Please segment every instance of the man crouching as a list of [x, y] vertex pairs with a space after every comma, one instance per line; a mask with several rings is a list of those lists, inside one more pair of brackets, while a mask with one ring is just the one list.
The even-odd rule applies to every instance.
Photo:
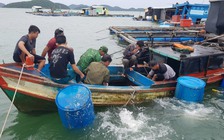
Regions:
[[101, 84], [108, 86], [109, 81], [110, 77], [110, 73], [107, 67], [109, 66], [112, 60], [110, 55], [105, 54], [101, 59], [101, 62], [93, 62], [87, 67], [86, 72], [86, 80], [85, 78], [84, 83], [88, 84], [92, 84], [103, 85]]

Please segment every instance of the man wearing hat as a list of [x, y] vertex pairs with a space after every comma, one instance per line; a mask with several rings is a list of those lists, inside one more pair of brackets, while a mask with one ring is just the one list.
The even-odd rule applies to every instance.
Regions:
[[99, 50], [94, 49], [90, 48], [83, 54], [81, 56], [77, 64], [77, 66], [79, 66], [81, 71], [84, 72], [86, 68], [90, 65], [91, 62], [100, 62], [101, 60], [101, 56], [105, 56], [103, 55], [107, 54], [108, 50], [109, 49], [105, 46], [101, 46], [99, 49]]
[[93, 62], [87, 67], [85, 71], [86, 73], [86, 77], [84, 81], [84, 83], [88, 84], [103, 85], [107, 86], [109, 82], [110, 74], [110, 73], [107, 67], [109, 66], [112, 60], [110, 55], [105, 54], [102, 58], [101, 61], [102, 62]]
[[[44, 49], [41, 56], [43, 57], [47, 56], [45, 55], [48, 54], [48, 60], [50, 63], [51, 59], [51, 55], [53, 50], [57, 47], [56, 42], [56, 37], [59, 35], [64, 35], [64, 30], [61, 28], [57, 28], [59, 29], [56, 29], [54, 33], [54, 37], [49, 40], [48, 43]], [[68, 48], [72, 51], [74, 50], [72, 48]]]
[[123, 53], [124, 56], [123, 57], [122, 62], [124, 66], [124, 69], [126, 69], [133, 66], [133, 65], [137, 65], [138, 62], [137, 61], [140, 56], [139, 54], [141, 54], [142, 49], [144, 46], [144, 42], [142, 41], [137, 41], [137, 43], [136, 44], [132, 44], [127, 47]]
[[160, 64], [155, 61], [150, 61], [149, 64], [148, 64], [151, 69], [151, 70], [147, 76], [149, 78], [155, 81], [171, 80], [175, 80], [176, 78], [176, 74], [174, 70], [167, 64], [163, 63]]

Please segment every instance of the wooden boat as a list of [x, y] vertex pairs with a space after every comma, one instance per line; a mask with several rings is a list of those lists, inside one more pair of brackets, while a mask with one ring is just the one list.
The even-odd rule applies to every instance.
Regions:
[[[0, 86], [11, 101], [15, 91], [17, 88], [17, 92], [14, 103], [18, 110], [22, 112], [45, 111], [56, 111], [55, 98], [57, 94], [60, 90], [68, 85], [59, 84], [52, 82], [49, 78], [48, 64], [43, 68], [41, 73], [34, 70], [33, 71], [24, 69], [21, 79], [17, 87], [18, 80], [22, 69], [21, 65], [14, 63], [0, 64]], [[95, 106], [122, 105], [143, 103], [155, 98], [164, 97], [173, 97], [176, 85], [176, 81], [161, 81], [159, 82], [147, 81], [147, 78], [140, 74], [135, 72], [128, 72], [126, 77], [122, 77], [123, 67], [121, 66], [110, 66], [109, 68], [111, 75], [110, 82], [110, 86], [96, 85], [85, 85], [92, 91], [92, 99]], [[178, 76], [188, 75], [203, 79], [208, 84], [219, 82], [224, 78], [224, 71], [223, 67], [224, 53], [218, 50], [214, 50], [207, 48], [203, 48], [195, 45], [195, 50], [193, 53], [184, 55], [174, 51], [169, 47], [150, 48], [152, 57], [160, 62], [165, 62], [171, 66], [176, 72]], [[70, 84], [76, 84], [75, 82]]]
[[[14, 103], [18, 110], [22, 112], [43, 111], [53, 111], [57, 110], [55, 103], [55, 97], [60, 90], [68, 85], [59, 84], [55, 83], [50, 80], [48, 64], [43, 68], [41, 73], [24, 69], [21, 79], [17, 88], [17, 84], [22, 68], [19, 64], [13, 63], [8, 64], [0, 64], [0, 86], [9, 99], [12, 100], [15, 90], [17, 89], [17, 94]], [[109, 68], [111, 76], [109, 86], [95, 85], [85, 85], [92, 91], [92, 99], [95, 106], [122, 105], [143, 103], [155, 98], [164, 97], [169, 97], [173, 96], [176, 84], [176, 80], [172, 81], [166, 81], [154, 82], [149, 80], [144, 76], [135, 72], [128, 72], [126, 77], [122, 77], [123, 70], [123, 66], [110, 66]], [[186, 54], [187, 53], [174, 51], [169, 43], [159, 47], [149, 47], [150, 51], [150, 58], [162, 63], [166, 63], [172, 67], [176, 73], [177, 76], [192, 76], [203, 79], [207, 85], [219, 82], [224, 78], [224, 52], [214, 48], [197, 45], [193, 45], [194, 52]], [[131, 35], [127, 41], [134, 42], [136, 40], [131, 40]], [[74, 80], [72, 84], [76, 84]]]
[[[21, 80], [17, 88], [16, 88], [17, 84], [21, 71], [22, 67], [18, 64], [14, 63], [8, 64], [0, 64], [0, 86], [9, 99], [12, 100], [15, 90], [17, 89], [17, 92], [14, 103], [18, 110], [22, 112], [45, 111], [56, 111], [55, 98], [57, 94], [60, 90], [68, 85], [59, 84], [52, 82], [49, 78], [49, 71], [46, 65], [43, 69], [41, 74], [35, 70], [34, 71], [23, 69]], [[95, 106], [121, 105], [132, 104], [136, 104], [144, 102], [154, 98], [172, 96], [174, 91], [176, 82], [175, 81], [155, 83], [156, 84], [143, 85], [137, 86], [126, 78], [121, 75], [123, 70], [123, 66], [110, 66], [111, 77], [110, 80], [110, 86], [96, 85], [85, 85], [92, 91], [92, 96], [93, 102]], [[135, 77], [132, 72], [129, 77]], [[140, 82], [143, 79], [139, 78]], [[75, 84], [74, 82], [70, 84]], [[135, 81], [135, 79], [131, 78]]]

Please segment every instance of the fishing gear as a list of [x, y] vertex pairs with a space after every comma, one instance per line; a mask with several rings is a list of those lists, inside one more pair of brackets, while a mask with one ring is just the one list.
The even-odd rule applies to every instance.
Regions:
[[120, 50], [112, 53], [108, 55], [112, 56], [111, 57], [115, 54], [120, 52], [126, 48], [124, 48]]

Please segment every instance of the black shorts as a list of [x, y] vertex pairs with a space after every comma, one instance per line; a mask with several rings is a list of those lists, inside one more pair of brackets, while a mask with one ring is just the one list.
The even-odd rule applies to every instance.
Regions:
[[[44, 60], [45, 60], [45, 58], [41, 56], [35, 54], [31, 54], [34, 56], [34, 63], [39, 63], [39, 61]], [[13, 60], [16, 62], [22, 62], [18, 54], [14, 54], [13, 56]]]

